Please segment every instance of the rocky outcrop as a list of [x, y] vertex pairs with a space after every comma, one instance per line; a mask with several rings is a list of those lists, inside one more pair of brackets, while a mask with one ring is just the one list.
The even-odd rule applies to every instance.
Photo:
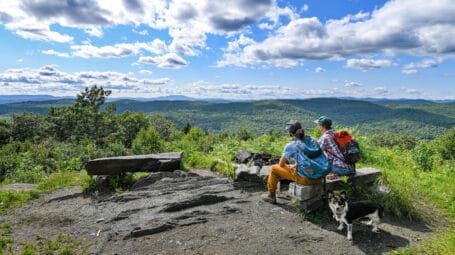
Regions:
[[235, 169], [234, 181], [241, 182], [264, 183], [269, 172], [271, 165], [279, 162], [279, 158], [266, 153], [253, 153], [246, 151], [242, 149], [235, 157], [234, 160], [236, 164]]
[[[89, 254], [289, 254], [300, 254], [305, 251], [316, 254], [373, 254], [386, 253], [396, 248], [408, 245], [420, 232], [413, 231], [389, 225], [383, 226], [380, 233], [372, 233], [370, 226], [356, 226], [354, 232], [355, 246], [346, 241], [346, 237], [336, 230], [337, 224], [333, 219], [328, 219], [320, 225], [306, 221], [296, 213], [295, 205], [286, 197], [278, 196], [278, 206], [260, 200], [260, 194], [265, 190], [260, 186], [237, 188], [229, 178], [213, 176], [203, 176], [188, 172], [178, 170], [171, 172], [154, 172], [141, 179], [129, 190], [122, 193], [104, 194], [97, 196], [88, 196], [77, 188], [61, 189], [41, 197], [0, 216], [0, 222], [9, 222], [12, 231], [11, 236], [15, 241], [12, 250], [16, 252], [22, 243], [41, 242], [43, 237], [57, 237], [62, 233], [71, 236], [79, 245], [74, 253]], [[321, 214], [321, 219], [328, 215], [329, 211]], [[209, 169], [207, 175], [213, 174]]]

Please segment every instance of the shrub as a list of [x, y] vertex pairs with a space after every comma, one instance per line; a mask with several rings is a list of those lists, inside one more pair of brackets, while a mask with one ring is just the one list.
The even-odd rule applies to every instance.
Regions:
[[414, 149], [412, 153], [412, 158], [417, 169], [425, 171], [431, 171], [432, 169], [433, 164], [434, 160], [435, 152], [434, 150], [428, 142], [420, 142]]
[[387, 133], [375, 134], [371, 136], [371, 140], [372, 144], [377, 146], [384, 147], [392, 148], [393, 147], [398, 147], [404, 149], [412, 149], [419, 143], [420, 139], [418, 138], [405, 133], [395, 133], [385, 132]]
[[150, 117], [150, 125], [153, 126], [163, 140], [168, 141], [169, 141], [172, 136], [172, 135], [177, 129], [176, 124], [172, 121], [160, 115], [154, 115]]
[[163, 142], [159, 134], [155, 129], [155, 128], [151, 126], [146, 129], [141, 129], [138, 133], [136, 137], [133, 141], [133, 145], [132, 147], [134, 152], [137, 153], [152, 153], [159, 152], [162, 150], [163, 146]]
[[253, 138], [253, 135], [251, 131], [246, 128], [240, 128], [238, 132], [237, 131], [237, 136], [240, 140], [245, 141], [249, 140]]
[[139, 131], [148, 127], [149, 125], [149, 118], [142, 112], [132, 112], [126, 111], [121, 114], [116, 116], [115, 116], [117, 124], [117, 129], [116, 133], [119, 139], [126, 147], [131, 148], [134, 139]]
[[434, 141], [435, 149], [442, 159], [449, 160], [455, 160], [455, 128], [452, 128], [443, 135], [439, 137]]
[[11, 135], [11, 127], [10, 123], [6, 120], [0, 119], [0, 145], [2, 145], [8, 143], [9, 140]]
[[20, 141], [31, 140], [35, 140], [39, 139], [43, 137], [48, 124], [43, 117], [34, 113], [23, 113], [19, 114], [14, 114], [12, 120], [12, 127], [11, 134], [13, 138]]

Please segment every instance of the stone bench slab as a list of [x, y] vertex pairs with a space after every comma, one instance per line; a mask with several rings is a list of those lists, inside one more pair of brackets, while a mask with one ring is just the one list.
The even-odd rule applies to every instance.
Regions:
[[113, 175], [128, 172], [147, 172], [170, 171], [180, 169], [183, 152], [172, 152], [170, 153], [148, 154], [142, 155], [126, 156], [102, 158], [91, 160], [87, 163], [86, 167], [88, 175]]
[[[311, 185], [300, 185], [292, 182], [289, 186], [288, 195], [301, 201], [305, 201], [321, 197], [323, 192], [323, 184]], [[371, 168], [364, 168], [357, 170], [356, 175], [350, 178], [353, 185], [364, 185], [373, 184], [375, 181], [381, 174], [379, 170]], [[340, 179], [333, 180], [326, 180], [326, 186], [327, 190], [336, 190], [343, 189], [344, 185]]]

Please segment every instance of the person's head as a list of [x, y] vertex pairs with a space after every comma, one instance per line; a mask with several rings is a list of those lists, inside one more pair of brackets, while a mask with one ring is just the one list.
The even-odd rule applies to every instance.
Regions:
[[326, 130], [330, 130], [332, 125], [332, 120], [325, 116], [321, 116], [321, 117], [314, 121], [317, 125], [318, 124], [322, 132], [325, 132]]
[[287, 130], [290, 136], [292, 136], [298, 139], [303, 139], [304, 135], [304, 130], [299, 122], [292, 122], [287, 123]]

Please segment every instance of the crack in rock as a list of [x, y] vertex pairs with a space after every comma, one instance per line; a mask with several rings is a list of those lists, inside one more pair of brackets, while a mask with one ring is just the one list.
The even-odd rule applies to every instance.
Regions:
[[113, 222], [129, 218], [131, 215], [139, 212], [143, 210], [146, 210], [156, 208], [156, 206], [149, 206], [151, 207], [140, 208], [136, 208], [123, 211], [119, 213], [116, 217], [112, 218], [109, 222]]
[[176, 225], [170, 222], [168, 222], [161, 225], [155, 227], [143, 229], [140, 229], [131, 231], [130, 235], [125, 236], [125, 238], [123, 239], [135, 238], [154, 234], [159, 233], [170, 230], [176, 227]]
[[175, 212], [195, 207], [205, 205], [209, 205], [218, 203], [226, 201], [232, 199], [225, 196], [207, 195], [203, 195], [192, 199], [176, 203], [172, 203], [170, 204], [165, 208], [160, 211], [163, 212]]

